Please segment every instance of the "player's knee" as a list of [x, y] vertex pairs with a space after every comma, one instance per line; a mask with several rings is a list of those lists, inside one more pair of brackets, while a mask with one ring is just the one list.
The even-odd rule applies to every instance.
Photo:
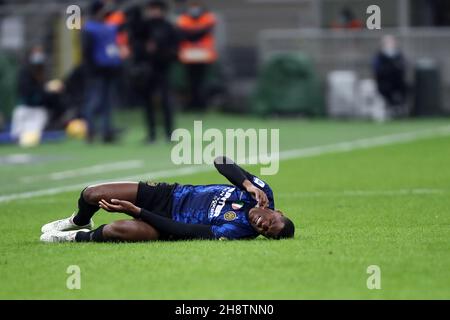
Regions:
[[92, 186], [88, 186], [83, 192], [83, 199], [90, 204], [96, 204], [102, 199], [102, 195], [98, 187]]

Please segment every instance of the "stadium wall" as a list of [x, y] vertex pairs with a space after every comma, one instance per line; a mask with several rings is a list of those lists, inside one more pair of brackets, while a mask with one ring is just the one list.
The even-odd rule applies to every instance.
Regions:
[[414, 72], [417, 61], [422, 58], [428, 58], [435, 61], [440, 72], [443, 88], [443, 106], [444, 110], [450, 110], [449, 94], [450, 82], [450, 61], [447, 56], [450, 51], [450, 28], [390, 28], [392, 29], [347, 31], [341, 30], [305, 29], [266, 30], [261, 33], [259, 39], [259, 60], [261, 64], [278, 53], [295, 52], [304, 52], [312, 57], [320, 74], [324, 79], [331, 70], [355, 70], [360, 78], [372, 78], [372, 60], [379, 47], [381, 36], [391, 34], [396, 36], [408, 63], [408, 82], [413, 85], [414, 79]]

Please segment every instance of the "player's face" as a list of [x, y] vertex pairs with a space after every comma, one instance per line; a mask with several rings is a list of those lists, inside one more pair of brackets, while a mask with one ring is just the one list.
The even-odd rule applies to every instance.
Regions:
[[266, 208], [252, 208], [249, 212], [249, 221], [253, 228], [259, 233], [263, 235], [268, 238], [273, 238], [277, 236], [284, 226], [284, 222], [282, 218], [282, 214], [278, 211], [273, 210]]

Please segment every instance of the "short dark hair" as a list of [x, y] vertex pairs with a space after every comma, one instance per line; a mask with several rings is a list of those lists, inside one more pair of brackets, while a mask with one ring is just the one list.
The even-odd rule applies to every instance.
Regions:
[[290, 219], [285, 216], [281, 217], [284, 221], [284, 227], [283, 227], [275, 238], [278, 239], [280, 239], [293, 238], [295, 233], [295, 228], [294, 224]]

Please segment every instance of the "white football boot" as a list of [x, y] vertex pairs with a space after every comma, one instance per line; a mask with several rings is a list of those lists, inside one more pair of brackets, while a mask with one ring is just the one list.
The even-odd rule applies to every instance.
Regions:
[[50, 231], [41, 235], [40, 240], [43, 242], [53, 243], [68, 242], [75, 242], [75, 237], [77, 233], [81, 231], [86, 232], [91, 231], [88, 229], [80, 229], [82, 230], [62, 231]]
[[92, 230], [94, 226], [92, 219], [90, 220], [89, 224], [82, 226], [80, 226], [76, 225], [73, 221], [73, 217], [75, 216], [75, 212], [71, 217], [51, 222], [44, 225], [41, 229], [41, 233], [46, 233], [52, 231], [70, 231], [83, 229], [87, 229]]

